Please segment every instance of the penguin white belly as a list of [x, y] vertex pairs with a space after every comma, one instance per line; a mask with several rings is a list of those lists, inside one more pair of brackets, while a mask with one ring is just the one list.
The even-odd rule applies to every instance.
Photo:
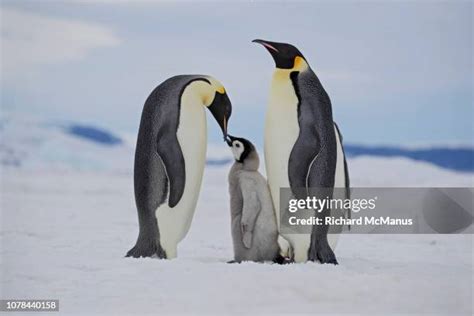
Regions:
[[[271, 87], [269, 106], [267, 113], [265, 131], [265, 140], [264, 144], [266, 168], [268, 181], [274, 204], [278, 225], [280, 225], [280, 203], [279, 199], [281, 187], [289, 187], [288, 168], [289, 159], [291, 151], [298, 137], [299, 133], [298, 112], [297, 114], [298, 99], [295, 93], [293, 85], [289, 76], [290, 72], [285, 70], [275, 70]], [[295, 262], [303, 262], [307, 260], [307, 253], [310, 243], [310, 234], [281, 234], [292, 245]]]
[[185, 162], [186, 181], [182, 198], [174, 208], [170, 208], [167, 203], [162, 204], [155, 212], [158, 223], [160, 234], [160, 242], [162, 247], [165, 251], [168, 259], [177, 257], [177, 245], [186, 235], [190, 227], [200, 191], [206, 156], [207, 142], [207, 125], [205, 113], [205, 109], [200, 98], [191, 87], [184, 90], [181, 101], [180, 120], [177, 132], [177, 136], [183, 155]]

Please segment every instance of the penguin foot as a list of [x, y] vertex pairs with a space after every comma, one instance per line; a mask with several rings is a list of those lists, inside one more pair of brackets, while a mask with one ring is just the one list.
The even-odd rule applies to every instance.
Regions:
[[331, 264], [338, 265], [338, 263], [336, 257], [334, 253], [328, 244], [324, 245], [320, 244], [316, 245], [310, 249], [308, 259], [311, 261], [318, 261], [323, 264]]
[[166, 259], [166, 254], [163, 249], [160, 248], [162, 247], [157, 247], [152, 243], [143, 243], [137, 242], [137, 243], [133, 248], [129, 250], [125, 256], [126, 257], [140, 258], [141, 257], [152, 257], [156, 256], [161, 259]]
[[235, 260], [231, 260], [226, 263], [228, 264], [233, 264], [237, 263], [240, 264], [241, 262]]
[[273, 263], [279, 264], [281, 265], [293, 263], [293, 261], [289, 258], [285, 257], [281, 255], [278, 255], [273, 261]]

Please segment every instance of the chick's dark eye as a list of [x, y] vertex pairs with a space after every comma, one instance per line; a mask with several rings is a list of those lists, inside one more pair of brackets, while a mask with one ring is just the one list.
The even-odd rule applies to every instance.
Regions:
[[237, 142], [235, 146], [238, 148], [240, 148], [240, 144], [238, 143]]

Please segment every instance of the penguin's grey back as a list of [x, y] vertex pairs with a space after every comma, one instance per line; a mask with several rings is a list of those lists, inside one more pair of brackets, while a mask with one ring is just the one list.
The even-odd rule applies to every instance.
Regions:
[[[177, 131], [179, 124], [179, 117], [181, 96], [187, 86], [192, 82], [196, 80], [201, 80], [208, 81], [203, 75], [179, 75], [171, 78], [165, 81], [153, 90], [147, 99], [144, 106], [141, 118], [135, 154], [134, 173], [135, 198], [138, 209], [153, 211], [166, 200], [168, 192], [168, 183], [166, 177], [166, 173], [157, 151], [158, 138], [160, 138], [159, 131]], [[185, 177], [179, 177], [178, 180], [185, 179]], [[184, 161], [180, 162], [184, 165]]]
[[[300, 129], [300, 133], [292, 152], [290, 159], [289, 166], [290, 184], [292, 188], [313, 187], [333, 187], [336, 168], [337, 154], [336, 137], [333, 122], [331, 101], [327, 93], [316, 75], [310, 67], [305, 71], [291, 76], [298, 98], [298, 120]], [[292, 179], [292, 175], [297, 175], [300, 173], [305, 173], [297, 179]], [[305, 179], [306, 183], [299, 180], [300, 179]], [[303, 163], [302, 158], [303, 156], [305, 160]]]
[[[139, 221], [139, 235], [135, 246], [128, 252], [126, 256], [145, 257], [156, 255], [161, 258], [167, 257], [161, 246], [159, 231], [154, 211], [168, 199], [169, 204], [176, 205], [180, 198], [185, 184], [185, 164], [176, 134], [178, 129], [181, 97], [186, 87], [192, 82], [198, 80], [209, 82], [205, 75], [180, 75], [168, 79], [154, 89], [148, 97], [143, 108], [137, 140], [134, 165], [134, 184], [135, 198]], [[174, 151], [176, 157], [173, 165], [173, 172], [178, 175], [169, 180], [162, 159], [158, 153], [159, 147], [162, 151]], [[170, 193], [170, 187], [176, 188]], [[174, 191], [179, 193], [171, 195]]]

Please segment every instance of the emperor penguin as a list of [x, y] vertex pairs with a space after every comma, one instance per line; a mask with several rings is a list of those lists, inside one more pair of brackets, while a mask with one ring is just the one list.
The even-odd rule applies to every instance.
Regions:
[[[295, 196], [298, 188], [305, 188], [307, 192], [314, 188], [346, 188], [342, 190], [334, 190], [343, 198], [349, 195], [349, 176], [342, 143], [342, 137], [337, 126], [333, 121], [331, 102], [329, 97], [318, 78], [300, 51], [292, 45], [258, 39], [253, 41], [264, 46], [272, 56], [276, 65], [271, 84], [270, 97], [266, 116], [264, 145], [267, 176], [277, 216], [278, 225], [280, 225], [280, 188], [289, 186]], [[328, 242], [328, 225], [313, 225], [311, 234], [281, 234], [291, 245], [294, 262], [316, 261], [337, 264], [337, 259], [332, 249], [337, 244], [338, 234], [330, 233]], [[327, 208], [315, 215], [323, 219], [329, 215], [331, 210]]]
[[227, 142], [233, 154], [235, 161], [229, 173], [228, 181], [229, 181], [230, 204], [231, 208], [231, 229], [233, 241], [234, 255], [234, 262], [250, 261], [259, 262], [270, 261], [281, 262], [282, 258], [279, 254], [278, 235], [278, 230], [271, 196], [266, 179], [258, 172], [259, 162], [259, 156], [253, 144], [246, 139], [235, 137], [229, 135]]
[[139, 233], [135, 246], [127, 252], [126, 257], [155, 257], [171, 259], [177, 257], [177, 245], [186, 235], [190, 227], [200, 190], [205, 163], [207, 142], [207, 125], [205, 113], [206, 108], [210, 111], [222, 130], [225, 140], [227, 136], [227, 123], [231, 115], [232, 107], [228, 96], [222, 84], [211, 76], [199, 75], [180, 75], [168, 79], [154, 89], [145, 102], [140, 123], [135, 154], [134, 173], [134, 190], [139, 222]]

